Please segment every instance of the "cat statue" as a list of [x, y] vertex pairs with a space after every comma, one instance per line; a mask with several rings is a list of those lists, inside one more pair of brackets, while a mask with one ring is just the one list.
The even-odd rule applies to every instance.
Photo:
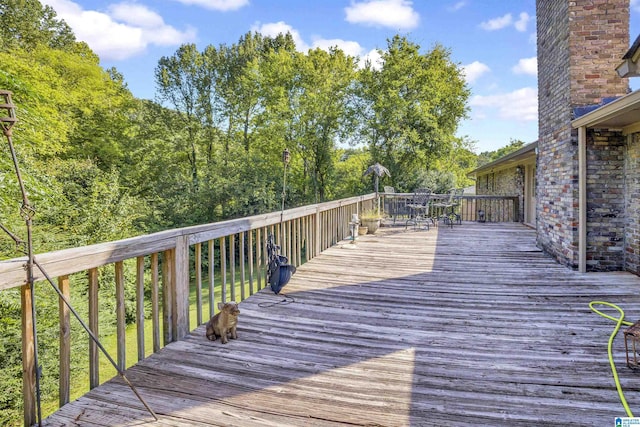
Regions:
[[238, 316], [240, 313], [238, 306], [235, 302], [229, 302], [225, 303], [219, 302], [218, 305], [219, 313], [215, 314], [206, 325], [206, 336], [209, 340], [214, 341], [220, 336], [222, 344], [228, 343], [228, 333], [232, 339], [237, 339], [237, 334], [236, 329]]

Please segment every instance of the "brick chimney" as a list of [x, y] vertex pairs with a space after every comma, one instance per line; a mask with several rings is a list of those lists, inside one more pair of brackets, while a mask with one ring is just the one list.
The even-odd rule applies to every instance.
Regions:
[[565, 265], [577, 268], [578, 256], [578, 162], [577, 131], [572, 129], [571, 122], [581, 108], [594, 107], [626, 94], [628, 90], [628, 80], [618, 77], [615, 68], [629, 47], [629, 0], [536, 0], [537, 29], [539, 138], [537, 164], [537, 225], [538, 245]]

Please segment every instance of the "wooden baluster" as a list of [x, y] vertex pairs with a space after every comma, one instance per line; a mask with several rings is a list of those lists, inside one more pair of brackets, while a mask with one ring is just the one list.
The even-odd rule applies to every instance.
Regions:
[[201, 243], [197, 243], [195, 246], [195, 270], [196, 292], [196, 326], [203, 324], [202, 301], [202, 250]]
[[[59, 307], [59, 320], [60, 328], [59, 343], [60, 347], [59, 352], [59, 406], [61, 407], [70, 401], [70, 384], [71, 370], [70, 372], [71, 356], [70, 309], [61, 298], [58, 299]], [[70, 293], [69, 276], [62, 276], [58, 278], [58, 288], [67, 300], [70, 301]]]
[[241, 281], [240, 285], [241, 295], [241, 300], [244, 300], [246, 298], [245, 285], [245, 279], [246, 281], [245, 272], [245, 241], [246, 237], [245, 236], [245, 232], [240, 232], [240, 255], [239, 264], [241, 271]]
[[175, 261], [175, 294], [176, 330], [177, 334], [174, 340], [178, 340], [188, 335], [190, 328], [189, 314], [190, 279], [189, 268], [190, 264], [188, 236], [181, 236], [176, 238]]
[[174, 250], [170, 249], [163, 252], [162, 274], [163, 292], [162, 291], [163, 303], [163, 321], [164, 343], [165, 346], [174, 341], [173, 300], [173, 285], [174, 281], [173, 276], [173, 267], [174, 261], [173, 256]]
[[315, 238], [314, 236], [315, 245], [314, 256], [320, 253], [322, 249], [321, 245], [322, 245], [321, 235], [322, 229], [321, 223], [322, 219], [322, 213], [318, 210], [315, 215], [314, 221], [315, 223]]
[[286, 236], [287, 256], [289, 260], [290, 263], [293, 262], [293, 257], [294, 257], [292, 249], [292, 220], [288, 220], [286, 224]]
[[[96, 337], [99, 337], [99, 316], [98, 293], [98, 268], [91, 268], [88, 272], [88, 304], [89, 328]], [[89, 377], [90, 389], [96, 388], [99, 384], [99, 352], [97, 344], [91, 339], [89, 341]]]
[[151, 314], [152, 322], [153, 348], [154, 353], [160, 350], [160, 332], [159, 309], [159, 286], [158, 257], [158, 253], [153, 253], [151, 256], [151, 300], [152, 310]]
[[[262, 257], [263, 240], [262, 235], [262, 229], [258, 228], [256, 231], [256, 261], [257, 265], [256, 267], [257, 273], [256, 278], [257, 276], [257, 289], [260, 290], [262, 289], [263, 267], [264, 263]], [[264, 234], [266, 235], [266, 231]]]
[[230, 235], [229, 252], [229, 260], [231, 277], [230, 278], [230, 288], [231, 292], [230, 301], [236, 301], [236, 279], [235, 268], [236, 264], [235, 259], [235, 234]]
[[254, 295], [254, 268], [255, 264], [254, 251], [254, 231], [249, 229], [248, 234], [249, 241], [248, 242], [248, 248], [249, 254], [248, 252], [249, 284], [249, 295]]
[[208, 240], [208, 261], [209, 265], [208, 270], [208, 279], [209, 301], [209, 317], [212, 317], [214, 315], [215, 307], [215, 240]]
[[34, 425], [36, 422], [36, 401], [35, 397], [36, 389], [36, 383], [35, 378], [36, 370], [34, 354], [32, 305], [31, 290], [29, 285], [21, 286], [22, 337], [23, 382], [23, 403], [24, 425]]
[[302, 252], [303, 238], [303, 234], [302, 234], [304, 229], [303, 224], [304, 219], [299, 218], [298, 220], [297, 218], [297, 264], [298, 266], [302, 264]]
[[136, 319], [137, 341], [137, 351], [138, 361], [145, 359], [145, 345], [144, 322], [145, 317], [144, 308], [144, 256], [138, 256], [136, 260]]
[[222, 283], [221, 296], [221, 300], [223, 303], [227, 302], [227, 279], [226, 256], [226, 237], [220, 237], [220, 251], [221, 271]]
[[117, 366], [123, 372], [126, 368], [126, 345], [125, 340], [126, 336], [125, 325], [125, 307], [124, 303], [125, 299], [124, 284], [124, 268], [122, 260], [115, 263], [115, 286], [116, 308], [116, 323], [117, 345]]

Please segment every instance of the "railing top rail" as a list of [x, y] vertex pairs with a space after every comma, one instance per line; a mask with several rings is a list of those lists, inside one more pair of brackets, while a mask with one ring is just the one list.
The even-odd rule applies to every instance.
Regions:
[[[46, 267], [47, 273], [52, 277], [56, 277], [71, 274], [112, 263], [163, 251], [175, 247], [176, 238], [187, 235], [189, 244], [194, 244], [279, 223], [344, 206], [375, 199], [375, 193], [365, 195], [316, 204], [303, 206], [291, 209], [218, 222], [175, 229], [114, 241], [38, 254], [36, 256], [40, 264]], [[24, 268], [26, 257], [0, 261], [0, 291], [24, 285], [26, 281], [26, 274]], [[40, 280], [44, 278], [37, 274], [35, 280]]]
[[[518, 198], [518, 195], [484, 195], [466, 194], [462, 194], [459, 198], [470, 199], [511, 199]], [[379, 193], [383, 196], [404, 197], [410, 198], [414, 196], [415, 192], [410, 192], [408, 193]], [[429, 196], [432, 198], [440, 198], [449, 197], [449, 193], [433, 193]]]

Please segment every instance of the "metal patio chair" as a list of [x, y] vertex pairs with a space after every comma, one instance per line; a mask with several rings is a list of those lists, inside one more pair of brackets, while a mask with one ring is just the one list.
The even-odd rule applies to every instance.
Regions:
[[436, 226], [437, 222], [429, 215], [431, 204], [431, 190], [426, 188], [419, 188], [414, 193], [411, 202], [406, 205], [409, 210], [409, 217], [405, 223], [405, 230], [411, 222], [415, 228], [419, 228], [421, 224], [425, 224], [428, 231], [430, 228], [429, 222]]
[[395, 194], [395, 188], [392, 186], [384, 186], [385, 199], [385, 210], [389, 215], [393, 217], [393, 224], [395, 225], [398, 213], [398, 207], [397, 198], [391, 194]]
[[460, 200], [462, 196], [463, 189], [451, 188], [448, 192], [446, 198], [439, 202], [433, 204], [433, 206], [440, 209], [440, 214], [438, 218], [443, 220], [443, 222], [453, 228], [454, 223], [461, 224], [461, 215], [455, 211], [460, 204]]

